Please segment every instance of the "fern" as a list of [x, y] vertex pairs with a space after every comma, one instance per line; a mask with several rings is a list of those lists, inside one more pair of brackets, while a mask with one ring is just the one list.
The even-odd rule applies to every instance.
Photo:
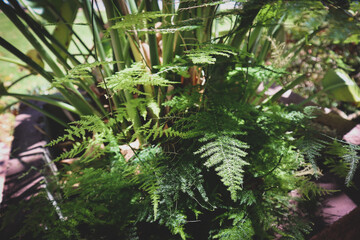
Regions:
[[52, 83], [52, 87], [59, 88], [65, 88], [67, 82], [68, 83], [73, 83], [81, 86], [81, 83], [86, 82], [90, 85], [90, 84], [94, 83], [94, 77], [91, 73], [93, 69], [102, 65], [105, 65], [117, 63], [116, 61], [96, 61], [92, 63], [90, 63], [80, 64], [71, 69], [68, 73], [68, 74], [63, 77], [54, 77], [54, 79]]
[[[311, 163], [316, 170], [316, 160], [328, 144], [306, 130], [309, 109], [302, 112], [286, 106], [261, 104], [261, 98], [267, 88], [287, 74], [284, 69], [253, 65], [265, 59], [256, 59], [258, 53], [256, 49], [238, 50], [246, 47], [242, 38], [255, 22], [256, 28], [272, 23], [285, 13], [281, 7], [282, 1], [272, 4], [261, 3], [253, 9], [255, 1], [239, 1], [241, 6], [233, 11], [218, 13], [215, 17], [228, 15], [234, 21], [233, 28], [228, 34], [216, 39], [207, 39], [202, 45], [196, 44], [193, 33], [207, 23], [210, 27], [214, 16], [206, 16], [225, 1], [211, 1], [204, 3], [193, 0], [185, 0], [180, 3], [177, 15], [145, 11], [112, 19], [115, 23], [108, 30], [117, 29], [120, 36], [118, 44], [130, 63], [137, 53], [136, 47], [148, 46], [154, 50], [160, 45], [148, 40], [156, 33], [177, 33], [163, 38], [164, 49], [185, 54], [176, 56], [170, 54], [166, 65], [158, 66], [159, 72], [153, 73], [142, 63], [136, 63], [112, 75], [107, 71], [105, 81], [100, 82], [91, 72], [102, 65], [110, 65], [117, 62], [98, 62], [77, 65], [64, 78], [56, 78], [52, 85], [62, 89], [69, 83], [76, 83], [81, 89], [99, 82], [99, 87], [109, 89], [116, 109], [109, 116], [103, 111], [105, 117], [86, 116], [71, 124], [65, 135], [51, 142], [50, 147], [67, 140], [75, 144], [58, 158], [80, 158], [78, 162], [64, 168], [59, 187], [64, 199], [59, 203], [66, 220], [60, 222], [50, 204], [40, 204], [40, 209], [48, 219], [32, 216], [33, 222], [27, 221], [27, 226], [40, 231], [48, 239], [126, 239], [137, 238], [137, 227], [146, 222], [151, 226], [162, 225], [182, 238], [207, 239], [210, 233], [214, 239], [271, 239], [277, 232], [285, 238], [303, 239], [302, 227], [307, 230], [306, 223], [298, 221], [288, 192], [298, 187], [305, 198], [326, 193], [300, 174], [311, 173], [305, 160]], [[166, 96], [164, 91], [167, 86], [180, 82], [180, 76], [186, 78], [193, 77], [189, 68], [198, 70], [195, 65], [202, 66], [201, 71], [204, 84], [190, 88], [180, 88]], [[346, 178], [347, 184], [352, 178], [359, 160], [357, 153], [358, 147], [347, 145], [337, 155], [351, 168]], [[147, 141], [126, 161], [120, 151], [120, 145], [141, 137]], [[276, 56], [284, 54], [284, 46], [270, 39], [277, 50]], [[159, 18], [164, 18], [166, 23], [159, 27], [154, 27]], [[265, 84], [263, 92], [259, 94], [257, 90], [261, 82]], [[102, 102], [96, 100], [97, 108], [103, 108]], [[235, 48], [224, 45], [228, 43], [239, 46]], [[87, 88], [86, 92], [93, 98], [91, 89]], [[129, 43], [133, 54], [127, 52]], [[115, 6], [114, 12], [123, 10]], [[170, 99], [161, 105], [164, 98]], [[177, 81], [169, 81], [165, 76]]]
[[[125, 32], [131, 35], [136, 33], [140, 36], [145, 33], [155, 34], [156, 33], [166, 34], [178, 32], [191, 31], [202, 27], [202, 22], [200, 18], [186, 20], [176, 23], [172, 22], [167, 24], [162, 23], [162, 26], [155, 26], [155, 20], [160, 18], [173, 17], [176, 15], [174, 14], [167, 14], [159, 12], [154, 11], [152, 12], [145, 12], [134, 14], [130, 14], [116, 18], [110, 20], [118, 20], [112, 26], [107, 29], [105, 36], [109, 36], [110, 30], [117, 29]], [[186, 10], [184, 9], [179, 9], [179, 11]]]
[[359, 146], [354, 145], [350, 143], [345, 142], [341, 140], [330, 138], [334, 141], [332, 143], [327, 151], [328, 154], [342, 158], [338, 160], [331, 158], [326, 159], [325, 163], [331, 167], [330, 171], [341, 177], [345, 177], [345, 181], [346, 185], [350, 185], [355, 173], [360, 157], [358, 154]]
[[360, 159], [360, 156], [358, 156], [357, 152], [360, 148], [360, 147], [352, 144], [348, 144], [346, 147], [347, 152], [346, 153], [343, 157], [344, 161], [349, 164], [349, 171], [346, 177], [345, 182], [348, 186], [350, 184], [351, 180], [352, 180], [358, 164]]
[[153, 207], [154, 222], [157, 218], [158, 214], [158, 207], [160, 198], [158, 193], [159, 183], [162, 173], [162, 168], [160, 164], [163, 158], [165, 157], [162, 152], [161, 148], [157, 147], [153, 147], [151, 148], [147, 148], [136, 154], [136, 156], [131, 163], [131, 167], [127, 168], [125, 172], [125, 176], [130, 178], [130, 182], [137, 184], [139, 184], [140, 189], [144, 190], [149, 194]]
[[206, 112], [201, 112], [192, 115], [179, 121], [180, 125], [184, 124], [181, 129], [184, 133], [185, 138], [189, 138], [200, 137], [199, 142], [205, 144], [193, 153], [195, 153], [206, 159], [205, 166], [209, 168], [214, 167], [218, 174], [221, 178], [224, 185], [227, 186], [233, 200], [237, 200], [237, 192], [242, 189], [243, 177], [243, 167], [249, 164], [243, 158], [248, 154], [244, 151], [250, 147], [245, 143], [237, 139], [238, 136], [244, 135], [244, 131], [238, 130], [236, 129], [244, 124], [244, 121], [235, 117], [231, 111], [225, 107], [221, 108], [214, 106], [214, 110]]
[[199, 86], [191, 86], [189, 87], [185, 87], [187, 88], [181, 90], [181, 95], [176, 95], [180, 92], [176, 90], [170, 93], [173, 95], [172, 99], [163, 103], [163, 106], [168, 107], [170, 107], [169, 116], [180, 113], [182, 115], [190, 111], [195, 111], [193, 110], [198, 109], [201, 105], [200, 101], [201, 99], [205, 102], [202, 103], [205, 104], [206, 103], [206, 99], [202, 99], [202, 98], [201, 90], [203, 89]]
[[151, 138], [153, 142], [154, 141], [163, 137], [166, 137], [166, 139], [170, 139], [176, 137], [182, 137], [185, 135], [184, 134], [178, 131], [173, 129], [174, 128], [169, 127], [165, 124], [158, 125], [154, 124], [151, 126], [152, 121], [150, 120], [142, 126], [141, 131], [146, 137], [146, 141], [149, 141]]
[[253, 239], [254, 232], [253, 231], [251, 222], [247, 217], [246, 219], [245, 213], [241, 212], [240, 214], [238, 213], [229, 214], [228, 219], [232, 219], [233, 223], [233, 227], [223, 229], [218, 232], [213, 238], [215, 239], [226, 240], [232, 240], [245, 239], [243, 240], [250, 239], [248, 240]]
[[323, 196], [334, 192], [337, 190], [328, 190], [321, 187], [317, 185], [317, 184], [306, 177], [303, 177], [298, 179], [299, 183], [298, 184], [299, 192], [303, 198], [309, 200], [315, 196]]
[[[144, 95], [145, 93], [135, 88], [139, 85], [163, 86], [165, 86], [174, 83], [174, 82], [167, 80], [159, 75], [157, 74], [152, 74], [146, 70], [143, 64], [139, 62], [137, 62], [130, 67], [118, 72], [114, 75], [107, 78], [106, 81], [107, 87], [115, 91], [124, 90], [128, 91], [135, 94], [135, 93]], [[100, 87], [105, 87], [104, 83], [100, 83]]]
[[80, 157], [83, 162], [91, 161], [99, 158], [107, 154], [111, 154], [115, 157], [120, 158], [121, 155], [118, 143], [125, 140], [124, 134], [115, 135], [113, 129], [117, 124], [113, 118], [106, 123], [98, 116], [83, 116], [81, 120], [73, 122], [68, 129], [65, 130], [67, 133], [57, 139], [50, 142], [47, 146], [55, 146], [55, 145], [65, 141], [70, 141], [74, 142], [71, 149], [63, 153], [54, 160], [56, 161], [68, 158]]
[[201, 64], [201, 65], [206, 64], [215, 64], [216, 60], [216, 56], [222, 56], [228, 58], [232, 56], [236, 55], [236, 53], [235, 49], [229, 47], [224, 45], [220, 45], [210, 44], [212, 45], [208, 45], [202, 46], [198, 48], [193, 49], [187, 52], [186, 56], [196, 65]]
[[[187, 218], [182, 209], [194, 207], [194, 209], [198, 206], [204, 207], [208, 200], [202, 186], [203, 181], [200, 169], [195, 167], [185, 160], [180, 162], [172, 162], [167, 154], [166, 156], [158, 145], [157, 146], [144, 149], [138, 153], [136, 157], [132, 160], [133, 168], [128, 168], [126, 176], [131, 178], [130, 182], [139, 184], [140, 188], [148, 193], [153, 206], [153, 211], [146, 216], [146, 220], [152, 222], [156, 220], [161, 224], [165, 225], [171, 230], [173, 234], [178, 234], [185, 240], [187, 236], [184, 226], [187, 222]], [[189, 196], [191, 200], [195, 200], [196, 204], [188, 199], [184, 200], [182, 194]], [[198, 199], [199, 194], [202, 199]]]
[[234, 201], [238, 199], [237, 196], [237, 192], [242, 189], [243, 179], [243, 167], [249, 164], [243, 159], [247, 154], [244, 150], [250, 147], [246, 144], [236, 139], [228, 136], [216, 136], [206, 135], [200, 139], [200, 142], [210, 142], [202, 146], [195, 154], [201, 154], [201, 157], [207, 159], [205, 166], [210, 167], [216, 166], [215, 170], [217, 171], [219, 176], [222, 177], [222, 180], [225, 186], [229, 186], [227, 187], [231, 194], [231, 197]]
[[238, 196], [239, 200], [239, 202], [241, 205], [250, 206], [256, 203], [256, 198], [253, 191], [249, 190], [243, 190], [241, 191], [240, 191]]
[[306, 135], [300, 139], [297, 144], [297, 146], [308, 161], [311, 163], [316, 176], [318, 175], [317, 170], [318, 172], [317, 167], [316, 158], [321, 156], [321, 152], [325, 147], [327, 145], [326, 142], [320, 140], [309, 136], [308, 134], [304, 134]]
[[154, 27], [154, 24], [149, 24], [148, 21], [157, 19], [163, 17], [173, 16], [173, 14], [164, 14], [160, 12], [156, 12], [155, 11], [151, 12], [144, 12], [136, 14], [130, 14], [116, 18], [110, 19], [113, 20], [118, 20], [109, 30], [108, 28], [108, 32], [112, 29], [119, 29], [123, 31], [127, 31], [130, 33], [136, 30], [137, 31], [141, 32], [141, 30], [142, 30]]
[[330, 168], [330, 172], [339, 177], [342, 179], [345, 179], [349, 172], [348, 164], [342, 159], [337, 159], [333, 157], [327, 157], [324, 162], [324, 164]]

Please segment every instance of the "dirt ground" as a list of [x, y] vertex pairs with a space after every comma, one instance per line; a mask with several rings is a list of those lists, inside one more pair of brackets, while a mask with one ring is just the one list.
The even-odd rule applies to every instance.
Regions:
[[2, 195], [4, 187], [5, 178], [6, 172], [6, 162], [9, 158], [11, 143], [13, 139], [13, 135], [12, 137], [14, 126], [15, 121], [15, 116], [10, 113], [0, 114], [0, 204], [2, 200]]

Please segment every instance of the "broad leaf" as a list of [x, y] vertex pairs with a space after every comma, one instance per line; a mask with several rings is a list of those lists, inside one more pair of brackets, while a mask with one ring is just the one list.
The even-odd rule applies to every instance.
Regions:
[[330, 69], [325, 75], [322, 81], [323, 86], [325, 91], [327, 92], [337, 100], [343, 101], [347, 102], [360, 103], [360, 89], [357, 85], [355, 81], [351, 79], [347, 73], [340, 69], [335, 69], [337, 70]]

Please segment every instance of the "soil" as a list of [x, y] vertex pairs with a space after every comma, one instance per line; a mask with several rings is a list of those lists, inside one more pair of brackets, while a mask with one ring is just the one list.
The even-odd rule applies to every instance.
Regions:
[[6, 113], [1, 115], [0, 116], [0, 204], [1, 204], [3, 197], [3, 191], [5, 182], [6, 170], [7, 163], [10, 156], [11, 143], [13, 139], [13, 130], [15, 122], [14, 123], [15, 116], [10, 113]]

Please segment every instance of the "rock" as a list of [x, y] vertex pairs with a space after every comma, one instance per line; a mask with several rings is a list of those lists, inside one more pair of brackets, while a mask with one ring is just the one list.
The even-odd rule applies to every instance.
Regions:
[[327, 228], [319, 234], [318, 234], [311, 238], [311, 240], [353, 240], [360, 239], [360, 229], [359, 225], [360, 221], [360, 208], [358, 207], [357, 207], [347, 215], [337, 221], [328, 228]]
[[360, 145], [360, 124], [357, 124], [356, 126], [351, 129], [348, 133], [344, 135], [343, 139], [348, 142], [356, 145]]

